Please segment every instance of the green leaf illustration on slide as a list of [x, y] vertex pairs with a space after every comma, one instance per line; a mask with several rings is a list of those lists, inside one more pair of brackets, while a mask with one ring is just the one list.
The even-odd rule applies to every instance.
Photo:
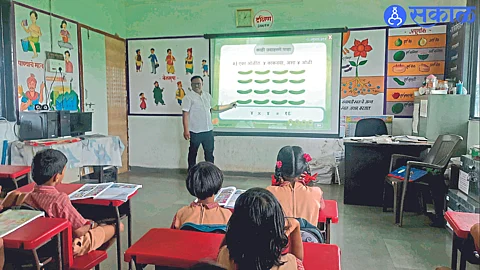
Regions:
[[393, 79], [398, 85], [402, 86], [406, 85], [404, 84], [406, 83], [401, 80], [397, 78], [393, 78]]
[[273, 95], [274, 94], [278, 94], [278, 95], [287, 93], [289, 91], [286, 89], [282, 90], [272, 90]]
[[302, 80], [290, 80], [290, 83], [299, 84], [305, 82], [305, 79], [300, 79]]
[[305, 103], [305, 100], [301, 100], [299, 101], [288, 101], [289, 104], [294, 105], [301, 105]]
[[349, 61], [350, 65], [356, 67], [357, 65], [355, 61]]
[[282, 80], [272, 80], [273, 84], [274, 83], [280, 84], [288, 82], [288, 79], [284, 79]]
[[250, 103], [253, 101], [250, 99], [246, 100], [237, 100], [237, 103], [241, 105], [245, 105]]
[[369, 60], [364, 60], [359, 62], [359, 66], [365, 65], [368, 61]]
[[261, 84], [267, 83], [271, 80], [270, 79], [266, 79], [264, 80], [255, 80], [255, 82]]
[[238, 71], [238, 74], [243, 75], [247, 75], [252, 73], [253, 71], [254, 70], [251, 70], [247, 71]]
[[290, 71], [290, 73], [296, 75], [305, 73], [305, 70], [301, 70], [297, 71]]
[[255, 71], [255, 73], [261, 75], [265, 75], [271, 72], [269, 71], [271, 70], [268, 70], [264, 71]]
[[401, 61], [405, 58], [405, 54], [406, 55], [404, 51], [398, 51], [393, 55], [393, 59], [396, 61]]
[[247, 84], [252, 82], [254, 80], [251, 79], [247, 79], [249, 80], [238, 80], [239, 83], [243, 84]]
[[275, 105], [283, 105], [287, 103], [289, 101], [285, 100], [281, 100], [277, 101], [278, 100], [272, 100], [271, 103]]
[[264, 99], [266, 100], [256, 100], [252, 101], [256, 104], [261, 105], [267, 104], [269, 101], [269, 99]]
[[273, 71], [273, 73], [279, 75], [285, 74], [289, 71], [288, 70], [284, 70], [282, 71]]
[[237, 93], [242, 94], [248, 94], [252, 92], [252, 89], [247, 89], [249, 90], [237, 90]]
[[289, 93], [295, 95], [299, 95], [305, 93], [305, 90], [303, 89], [301, 90], [290, 90]]
[[426, 60], [429, 56], [429, 54], [419, 54], [417, 55], [420, 60]]
[[254, 93], [259, 94], [266, 94], [270, 92], [270, 90], [268, 89], [264, 89], [266, 90], [254, 90]]
[[392, 111], [392, 113], [397, 114], [401, 113], [403, 111], [404, 107], [403, 103], [397, 103], [393, 105], [391, 109]]

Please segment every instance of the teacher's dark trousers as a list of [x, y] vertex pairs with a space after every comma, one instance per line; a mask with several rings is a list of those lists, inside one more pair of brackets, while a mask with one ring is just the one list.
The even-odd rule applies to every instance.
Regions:
[[205, 161], [209, 162], [214, 163], [214, 154], [213, 156], [214, 148], [214, 140], [213, 131], [209, 131], [205, 132], [198, 133], [190, 132], [190, 144], [188, 156], [188, 170], [196, 164], [197, 155], [200, 145], [202, 145], [204, 152]]

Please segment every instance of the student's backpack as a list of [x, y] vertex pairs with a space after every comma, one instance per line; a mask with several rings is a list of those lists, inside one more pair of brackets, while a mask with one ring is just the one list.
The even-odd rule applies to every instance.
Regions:
[[298, 222], [299, 220], [302, 240], [302, 242], [321, 243], [325, 243], [324, 237], [323, 236], [320, 230], [315, 226], [309, 223], [309, 222], [302, 218], [296, 218]]
[[195, 223], [188, 222], [183, 224], [180, 228], [180, 230], [185, 230], [201, 232], [214, 233], [225, 234], [227, 230], [227, 225], [220, 224], [210, 225], [195, 224]]

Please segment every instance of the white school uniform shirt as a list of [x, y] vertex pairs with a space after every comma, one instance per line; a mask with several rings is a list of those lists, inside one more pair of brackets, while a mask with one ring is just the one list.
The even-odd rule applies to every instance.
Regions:
[[195, 133], [205, 132], [213, 130], [213, 126], [210, 112], [211, 108], [212, 98], [210, 94], [204, 91], [203, 90], [201, 95], [197, 93], [192, 90], [188, 92], [185, 96], [182, 101], [182, 110], [188, 112], [189, 112], [189, 131]]

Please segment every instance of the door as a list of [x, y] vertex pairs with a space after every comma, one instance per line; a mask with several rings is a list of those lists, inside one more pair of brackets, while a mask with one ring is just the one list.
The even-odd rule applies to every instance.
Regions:
[[109, 134], [108, 123], [107, 94], [107, 75], [106, 60], [105, 37], [104, 35], [84, 28], [81, 29], [82, 50], [84, 97], [84, 112], [93, 112], [92, 117], [92, 133], [107, 135]]
[[119, 174], [128, 170], [128, 129], [127, 106], [126, 72], [126, 47], [125, 40], [121, 40], [106, 36], [105, 38], [106, 72], [108, 116], [108, 129], [109, 135], [115, 136], [119, 136], [125, 146], [125, 149], [122, 155], [122, 162], [123, 166], [119, 169]]

